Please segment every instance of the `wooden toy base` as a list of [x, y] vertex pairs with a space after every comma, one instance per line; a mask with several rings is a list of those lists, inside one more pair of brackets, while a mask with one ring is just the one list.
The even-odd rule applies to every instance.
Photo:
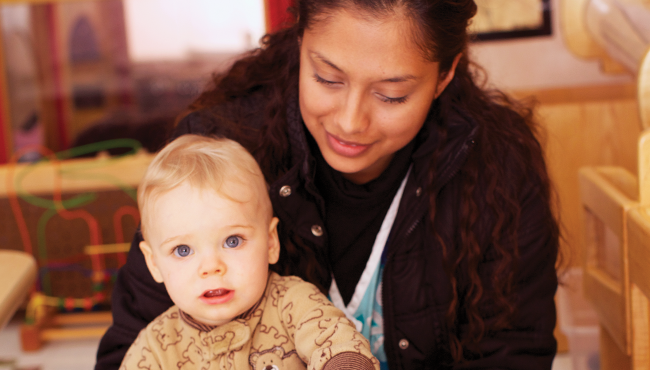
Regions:
[[57, 314], [53, 308], [48, 311], [40, 321], [33, 325], [27, 324], [21, 325], [20, 333], [22, 350], [26, 352], [39, 350], [45, 342], [61, 340], [92, 338], [100, 338], [106, 331], [112, 322], [111, 312], [100, 312], [78, 313]]

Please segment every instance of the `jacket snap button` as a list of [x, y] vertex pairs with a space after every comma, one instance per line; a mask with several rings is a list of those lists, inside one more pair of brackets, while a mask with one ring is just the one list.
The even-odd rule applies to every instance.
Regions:
[[323, 231], [321, 226], [317, 225], [313, 225], [311, 228], [311, 231], [313, 235], [319, 237], [323, 235]]
[[420, 187], [419, 186], [416, 190], [416, 196], [419, 197], [422, 193], [422, 188]]
[[409, 341], [405, 339], [401, 339], [399, 342], [399, 347], [404, 350], [408, 348], [409, 346]]
[[282, 186], [279, 192], [280, 196], [285, 197], [289, 197], [287, 196], [291, 195], [292, 191], [291, 187], [287, 185], [283, 186]]

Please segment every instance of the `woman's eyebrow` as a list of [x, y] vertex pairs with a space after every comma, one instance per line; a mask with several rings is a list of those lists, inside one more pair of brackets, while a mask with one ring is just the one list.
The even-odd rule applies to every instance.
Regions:
[[408, 74], [407, 75], [399, 76], [386, 79], [379, 81], [382, 82], [391, 82], [395, 83], [404, 82], [417, 79], [415, 76]]
[[[399, 83], [418, 79], [414, 75], [406, 74], [407, 75], [398, 76], [384, 79], [378, 82]], [[327, 59], [319, 53], [311, 50], [310, 54], [316, 59], [345, 74], [345, 72], [335, 64]]]
[[330, 66], [338, 71], [343, 72], [343, 70], [337, 66], [332, 62], [325, 58], [324, 56], [317, 52], [313, 51], [311, 51], [310, 54], [316, 59]]

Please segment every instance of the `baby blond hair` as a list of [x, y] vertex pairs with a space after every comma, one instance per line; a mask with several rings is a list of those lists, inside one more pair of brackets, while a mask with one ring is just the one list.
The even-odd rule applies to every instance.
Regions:
[[265, 179], [257, 163], [250, 153], [238, 143], [229, 139], [203, 136], [188, 134], [179, 137], [167, 145], [157, 154], [149, 165], [139, 186], [137, 194], [138, 205], [142, 219], [141, 232], [146, 236], [146, 226], [150, 219], [148, 203], [155, 200], [157, 196], [173, 189], [186, 181], [192, 186], [203, 190], [210, 189], [236, 201], [243, 201], [235, 194], [226, 194], [223, 184], [229, 181], [236, 181], [251, 187], [255, 190], [261, 211], [266, 211], [270, 220], [272, 213], [271, 203], [268, 194]]

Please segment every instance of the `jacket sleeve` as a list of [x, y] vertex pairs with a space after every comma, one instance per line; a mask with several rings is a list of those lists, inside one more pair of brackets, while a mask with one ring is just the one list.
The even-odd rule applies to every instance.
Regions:
[[[523, 193], [518, 237], [519, 249], [516, 264], [514, 287], [515, 311], [509, 328], [493, 333], [487, 333], [479, 346], [478, 355], [466, 362], [456, 365], [454, 369], [512, 369], [545, 370], [551, 369], [557, 346], [553, 331], [556, 323], [556, 314], [554, 298], [557, 287], [557, 275], [555, 267], [558, 249], [557, 235], [553, 230], [553, 217], [548, 206], [534, 186], [529, 184], [529, 188]], [[498, 259], [487, 259], [479, 269], [491, 270]], [[486, 304], [486, 312], [490, 311], [490, 305]], [[485, 319], [490, 320], [488, 312]]]
[[221, 105], [189, 112], [180, 120], [170, 135], [172, 140], [184, 134], [193, 134], [207, 136], [215, 135], [216, 136], [227, 137], [238, 141], [242, 134], [246, 132], [249, 136], [251, 132], [259, 129], [263, 124], [263, 108], [267, 99], [262, 91], [247, 96], [241, 97], [236, 100]]
[[279, 302], [278, 307], [281, 311], [282, 319], [294, 340], [298, 354], [307, 364], [307, 370], [327, 370], [343, 368], [352, 368], [362, 370], [379, 370], [379, 362], [371, 353], [369, 343], [366, 338], [357, 331], [355, 327], [338, 308], [334, 307], [325, 296], [314, 285], [302, 282], [289, 288]]
[[138, 335], [149, 323], [173, 305], [163, 285], [155, 282], [150, 274], [139, 246], [141, 239], [139, 230], [134, 237], [126, 264], [119, 270], [112, 294], [112, 311], [113, 323], [104, 335], [100, 342], [97, 354], [97, 361], [94, 370], [117, 370], [127, 351]]

